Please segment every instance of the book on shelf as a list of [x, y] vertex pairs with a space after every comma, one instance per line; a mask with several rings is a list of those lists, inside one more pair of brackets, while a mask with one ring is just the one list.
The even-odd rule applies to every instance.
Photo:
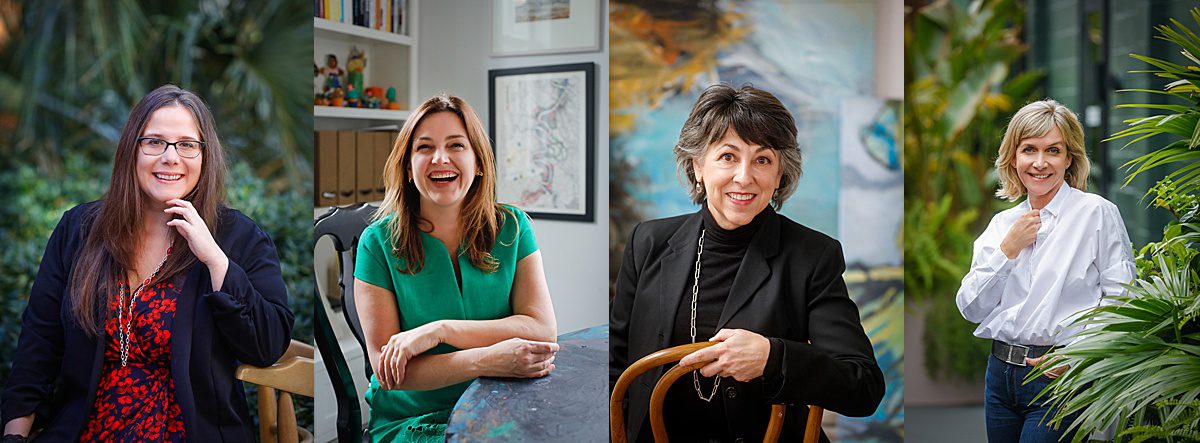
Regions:
[[408, 0], [314, 0], [314, 16], [335, 22], [348, 24], [389, 33], [408, 35], [408, 24], [405, 16], [408, 9]]

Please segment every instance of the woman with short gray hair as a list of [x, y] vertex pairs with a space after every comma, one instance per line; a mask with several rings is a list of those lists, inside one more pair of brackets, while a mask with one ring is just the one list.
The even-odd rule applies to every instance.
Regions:
[[[771, 405], [779, 403], [820, 406], [847, 416], [872, 415], [884, 395], [884, 379], [842, 277], [845, 266], [839, 242], [775, 212], [795, 190], [802, 164], [795, 121], [784, 105], [770, 93], [750, 86], [713, 85], [701, 93], [674, 146], [678, 170], [687, 183], [692, 200], [702, 206], [697, 213], [639, 223], [626, 246], [610, 314], [610, 387], [630, 364], [656, 350], [710, 339], [719, 343], [686, 356], [679, 365], [708, 363], [692, 375], [692, 383], [676, 383], [667, 393], [663, 416], [670, 438], [677, 441], [724, 441], [763, 439]], [[661, 368], [644, 374], [629, 387], [626, 416], [629, 441], [652, 441], [647, 414], [651, 389], [663, 372]], [[789, 407], [780, 440], [797, 441], [804, 434], [806, 408]]]

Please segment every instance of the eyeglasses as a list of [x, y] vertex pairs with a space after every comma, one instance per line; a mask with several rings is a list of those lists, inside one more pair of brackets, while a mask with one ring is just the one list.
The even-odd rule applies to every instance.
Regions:
[[167, 148], [174, 145], [178, 155], [185, 158], [193, 158], [198, 157], [206, 145], [204, 142], [192, 140], [183, 140], [175, 142], [169, 142], [161, 139], [148, 137], [143, 137], [138, 139], [138, 144], [142, 153], [149, 156], [158, 156], [164, 154]]

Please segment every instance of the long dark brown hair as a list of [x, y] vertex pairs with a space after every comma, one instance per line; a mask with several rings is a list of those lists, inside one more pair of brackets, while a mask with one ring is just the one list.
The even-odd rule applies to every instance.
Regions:
[[395, 215], [388, 223], [393, 256], [404, 260], [404, 269], [398, 270], [409, 275], [419, 273], [423, 267], [424, 252], [420, 235], [421, 227], [429, 225], [428, 221], [420, 218], [420, 194], [415, 185], [409, 181], [413, 139], [416, 126], [427, 116], [441, 112], [451, 112], [458, 116], [464, 124], [481, 176], [477, 176], [466, 194], [460, 214], [463, 236], [462, 246], [471, 264], [478, 269], [490, 273], [498, 269], [499, 261], [490, 253], [502, 224], [504, 213], [510, 213], [515, 221], [515, 214], [497, 203], [495, 192], [495, 169], [490, 141], [480, 119], [468, 103], [456, 96], [441, 94], [424, 101], [411, 115], [402, 129], [386, 162], [384, 178], [386, 189], [382, 204], [374, 216], [376, 220]]
[[[147, 205], [146, 196], [139, 186], [136, 175], [136, 165], [139, 153], [137, 141], [155, 110], [170, 106], [178, 106], [190, 111], [197, 123], [201, 139], [204, 143], [200, 176], [195, 187], [185, 199], [192, 203], [215, 237], [218, 224], [218, 211], [224, 200], [225, 159], [211, 112], [203, 100], [191, 92], [169, 84], [151, 91], [134, 106], [122, 131], [115, 154], [110, 185], [94, 212], [86, 215], [84, 244], [75, 262], [71, 281], [72, 311], [81, 329], [91, 336], [98, 336], [106, 311], [106, 301], [118, 291], [118, 280], [128, 270], [136, 268], [136, 259], [142, 240], [143, 215]], [[157, 280], [169, 279], [181, 273], [197, 261], [185, 241], [172, 229], [171, 234], [174, 238], [172, 253], [158, 274]]]

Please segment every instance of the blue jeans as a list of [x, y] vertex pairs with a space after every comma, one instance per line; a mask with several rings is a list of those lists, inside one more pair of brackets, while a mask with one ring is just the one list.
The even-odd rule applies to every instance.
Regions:
[[1048, 422], [1053, 416], [1047, 396], [1033, 402], [1033, 398], [1047, 386], [1050, 380], [1043, 375], [1027, 383], [1023, 383], [1026, 376], [1031, 371], [1031, 367], [1022, 367], [1009, 364], [989, 355], [985, 379], [985, 412], [987, 436], [990, 443], [1047, 443], [1059, 441], [1077, 414], [1069, 417], [1055, 430], [1043, 418]]

